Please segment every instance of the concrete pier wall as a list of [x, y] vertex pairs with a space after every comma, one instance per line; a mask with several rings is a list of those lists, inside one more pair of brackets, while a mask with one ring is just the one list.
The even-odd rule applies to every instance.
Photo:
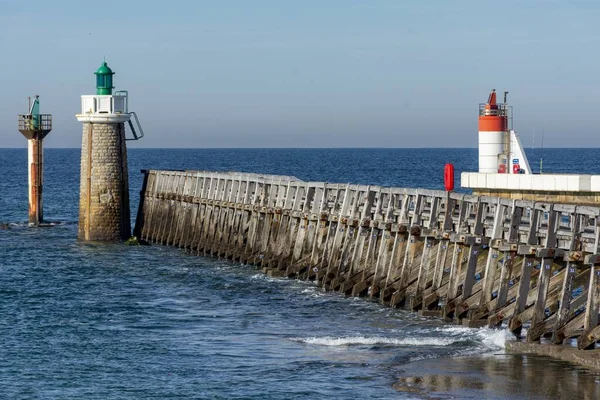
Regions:
[[313, 280], [324, 288], [353, 296], [364, 296], [392, 307], [402, 307], [469, 326], [502, 326], [531, 343], [544, 337], [554, 344], [570, 343], [572, 337], [581, 349], [593, 348], [600, 333], [598, 322], [600, 302], [599, 208], [414, 189], [301, 181], [293, 177], [237, 173], [217, 173], [198, 171], [154, 171], [145, 171], [135, 233], [141, 240], [184, 248], [194, 254], [219, 257], [256, 266], [269, 275]]
[[490, 196], [546, 202], [600, 206], [600, 175], [564, 174], [510, 174], [461, 172], [461, 187], [472, 189], [473, 193], [480, 196]]
[[81, 162], [79, 219], [78, 234], [79, 240], [102, 241], [117, 241], [124, 240], [130, 237], [129, 190], [128, 185], [127, 153], [125, 142], [125, 128], [123, 123], [96, 123], [84, 122], [83, 127]]
[[501, 197], [511, 199], [520, 199], [545, 202], [555, 202], [567, 204], [590, 205], [595, 206], [600, 205], [600, 192], [573, 192], [521, 190], [497, 189], [473, 189], [473, 194], [483, 196], [490, 196]]

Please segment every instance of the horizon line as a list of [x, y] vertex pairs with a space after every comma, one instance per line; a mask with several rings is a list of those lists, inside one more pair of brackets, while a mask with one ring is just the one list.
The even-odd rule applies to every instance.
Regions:
[[[355, 147], [132, 147], [127, 150], [324, 150], [322, 149], [333, 150], [369, 149], [378, 150], [394, 150], [398, 149], [413, 150], [444, 149], [478, 149], [478, 147], [368, 147], [370, 146], [360, 147]], [[550, 149], [600, 149], [600, 146], [596, 147], [577, 147], [549, 146], [544, 148], [538, 147], [534, 148], [537, 150]], [[59, 147], [52, 146], [48, 147], [44, 147], [45, 150], [50, 149], [62, 150], [81, 149], [81, 147]], [[27, 147], [0, 147], [0, 150], [12, 150], [27, 149]], [[525, 148], [525, 150], [532, 150], [532, 148]]]

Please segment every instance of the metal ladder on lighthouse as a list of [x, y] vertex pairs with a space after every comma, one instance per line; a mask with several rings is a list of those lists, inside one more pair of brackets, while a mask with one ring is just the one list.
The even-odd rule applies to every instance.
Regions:
[[[128, 108], [128, 104], [127, 103], [126, 108], [128, 114], [133, 117], [127, 121], [132, 132], [134, 138], [126, 138], [127, 141], [134, 140], [138, 140], [144, 137], [144, 133], [138, 117], [136, 113], [132, 111], [130, 112]], [[115, 92], [115, 96], [120, 95], [125, 95], [128, 103], [128, 90], [120, 90]], [[135, 119], [135, 126], [132, 120]], [[137, 132], [135, 127], [137, 125]], [[139, 131], [139, 136], [138, 134]]]

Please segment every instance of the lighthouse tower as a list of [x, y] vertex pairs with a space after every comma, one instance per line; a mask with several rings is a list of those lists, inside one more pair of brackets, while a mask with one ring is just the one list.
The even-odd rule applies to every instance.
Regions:
[[508, 156], [510, 152], [510, 138], [508, 134], [507, 108], [506, 104], [497, 105], [496, 94], [495, 90], [492, 90], [488, 98], [488, 102], [479, 106], [479, 173], [506, 173]]
[[512, 127], [512, 107], [507, 104], [506, 97], [509, 92], [504, 92], [504, 103], [497, 104], [496, 93], [493, 88], [487, 102], [479, 105], [479, 173], [506, 174], [531, 174], [531, 169], [526, 155], [518, 134]]
[[82, 111], [75, 116], [83, 125], [81, 160], [79, 220], [78, 231], [78, 239], [89, 241], [118, 241], [128, 239], [131, 233], [129, 203], [129, 195], [125, 123], [130, 121], [131, 116], [128, 110], [127, 91], [120, 91], [113, 94], [113, 72], [105, 61], [96, 72], [96, 94], [81, 96]]

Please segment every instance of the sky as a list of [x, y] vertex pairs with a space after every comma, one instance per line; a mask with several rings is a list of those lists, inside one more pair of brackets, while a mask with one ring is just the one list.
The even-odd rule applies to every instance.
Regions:
[[544, 147], [600, 147], [600, 134], [597, 123], [600, 64], [600, 2], [589, 0], [572, 1], [330, 0], [213, 0], [138, 0], [53, 0], [0, 0], [0, 37], [2, 88], [0, 99], [0, 147], [26, 147], [26, 142], [16, 128], [18, 114], [27, 112], [27, 96], [40, 95], [42, 113], [52, 113], [55, 127], [45, 141], [45, 147], [81, 147], [81, 125], [74, 116], [80, 111], [80, 95], [95, 94], [94, 74], [104, 58], [115, 72], [115, 89], [129, 89], [131, 110], [137, 113], [147, 136], [130, 147], [477, 147], [478, 104], [486, 101], [490, 90], [509, 91], [508, 100], [514, 108], [514, 125], [525, 147], [540, 146], [543, 131]]

